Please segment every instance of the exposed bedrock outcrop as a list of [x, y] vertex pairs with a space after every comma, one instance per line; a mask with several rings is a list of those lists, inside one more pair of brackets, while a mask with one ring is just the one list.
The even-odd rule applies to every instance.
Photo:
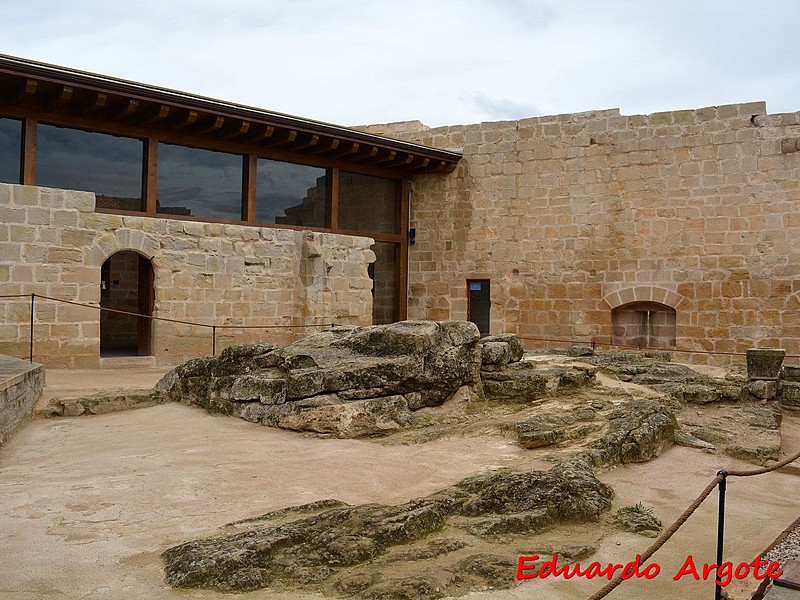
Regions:
[[570, 392], [595, 383], [595, 366], [584, 364], [552, 366], [522, 360], [524, 351], [518, 339], [509, 333], [480, 339], [476, 326], [468, 321], [409, 321], [368, 327], [337, 327], [305, 338], [280, 349], [267, 342], [228, 347], [217, 357], [192, 359], [168, 373], [156, 388], [169, 399], [197, 404], [213, 412], [232, 415], [271, 426], [343, 437], [379, 436], [414, 425], [414, 413], [421, 408], [440, 406], [460, 389], [465, 396], [482, 397], [490, 403], [532, 403], [555, 392]]
[[[225, 591], [245, 591], [273, 585], [298, 588], [311, 586], [365, 598], [382, 597], [387, 588], [421, 587], [445, 595], [449, 587], [460, 596], [465, 579], [471, 583], [466, 588], [513, 586], [514, 557], [476, 555], [469, 547], [483, 539], [505, 534], [533, 533], [559, 523], [588, 521], [609, 508], [613, 493], [610, 487], [597, 480], [584, 460], [571, 460], [560, 463], [548, 471], [517, 472], [501, 471], [474, 476], [426, 497], [395, 506], [371, 504], [351, 507], [332, 501], [280, 511], [229, 526], [223, 535], [190, 542], [168, 549], [162, 556], [166, 565], [166, 579], [170, 585], [182, 588], [210, 588]], [[392, 579], [381, 574], [392, 562], [420, 560], [445, 562], [444, 567]], [[418, 597], [435, 597], [425, 593]]]
[[650, 387], [681, 403], [706, 404], [714, 402], [739, 400], [747, 397], [746, 378], [742, 375], [730, 373], [723, 379], [715, 379], [701, 374], [689, 367], [671, 362], [671, 356], [668, 352], [649, 351], [645, 352], [606, 352], [582, 359], [623, 380]]
[[414, 411], [424, 407], [439, 406], [463, 386], [476, 386], [479, 381], [480, 358], [479, 333], [474, 324], [461, 321], [436, 322], [407, 321], [392, 324], [368, 327], [339, 327], [313, 335], [282, 348], [266, 343], [236, 346], [225, 349], [218, 357], [193, 359], [170, 371], [158, 386], [170, 399], [198, 404], [210, 410], [277, 427], [350, 437], [381, 434], [404, 427]]

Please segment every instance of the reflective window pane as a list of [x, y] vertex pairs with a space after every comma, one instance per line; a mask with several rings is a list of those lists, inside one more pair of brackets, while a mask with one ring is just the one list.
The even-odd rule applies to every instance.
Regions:
[[21, 183], [21, 155], [22, 133], [22, 122], [15, 119], [0, 118], [0, 183], [8, 183], [17, 184]]
[[400, 182], [396, 180], [345, 172], [340, 172], [339, 187], [339, 228], [343, 230], [388, 233], [399, 233], [398, 207], [399, 201]]
[[238, 155], [160, 143], [158, 149], [157, 213], [241, 221], [242, 217], [242, 187], [243, 157]]
[[257, 164], [256, 195], [256, 220], [261, 223], [269, 223], [316, 227], [326, 227], [327, 186], [326, 169], [265, 159], [258, 159]]
[[41, 186], [94, 192], [97, 196], [97, 207], [141, 211], [142, 205], [143, 141], [138, 139], [121, 137], [100, 133], [53, 126], [39, 123], [37, 129], [36, 184]]
[[372, 248], [376, 255], [376, 261], [369, 268], [370, 276], [373, 280], [373, 324], [385, 324], [397, 321], [398, 279], [399, 262], [398, 264], [399, 243], [376, 242]]

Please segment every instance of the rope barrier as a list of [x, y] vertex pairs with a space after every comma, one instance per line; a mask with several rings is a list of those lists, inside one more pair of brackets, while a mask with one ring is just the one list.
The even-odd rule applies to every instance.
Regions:
[[[585, 340], [579, 340], [533, 337], [517, 335], [516, 337], [521, 340], [558, 343], [565, 344], [576, 344], [589, 345], [593, 347], [602, 346], [640, 351], [679, 353], [710, 355], [746, 357], [746, 353], [740, 352], [712, 351], [702, 350], [693, 350], [674, 348], [645, 347], [620, 344], [615, 344], [598, 340], [592, 340], [590, 343]], [[793, 355], [787, 354], [784, 358], [800, 359], [800, 355]]]
[[[82, 303], [35, 294], [39, 298], [71, 305], [119, 314], [181, 324], [201, 327], [221, 329], [272, 329], [318, 327], [332, 327], [336, 325], [332, 323], [309, 324], [303, 325], [216, 325], [148, 315]], [[27, 298], [31, 296], [23, 296]]]
[[[779, 469], [795, 461], [800, 459], [800, 451], [793, 455], [776, 463], [763, 468], [750, 470], [732, 470], [720, 471], [701, 493], [678, 518], [669, 528], [664, 531], [646, 551], [641, 554], [640, 562], [644, 563], [671, 538], [725, 477], [735, 476], [744, 477], [765, 474]], [[588, 600], [601, 600], [625, 580], [619, 573], [603, 588], [588, 598]]]

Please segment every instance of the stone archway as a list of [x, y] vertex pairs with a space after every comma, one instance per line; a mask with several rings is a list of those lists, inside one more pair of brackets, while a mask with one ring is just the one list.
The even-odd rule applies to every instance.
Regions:
[[674, 348], [676, 344], [676, 310], [663, 304], [652, 302], [635, 302], [620, 306], [612, 310], [612, 345], [641, 348]]
[[123, 312], [152, 316], [155, 296], [154, 289], [154, 271], [151, 261], [137, 252], [124, 250], [113, 254], [106, 259], [101, 267], [100, 296], [100, 308], [112, 309], [100, 311], [100, 352], [102, 357], [117, 356], [147, 356], [152, 354], [152, 319], [132, 316]]

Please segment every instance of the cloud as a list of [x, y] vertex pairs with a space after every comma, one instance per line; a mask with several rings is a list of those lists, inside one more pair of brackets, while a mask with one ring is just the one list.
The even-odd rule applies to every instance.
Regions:
[[2, 0], [3, 10], [0, 32], [6, 53], [345, 125], [418, 119], [431, 126], [618, 107], [627, 114], [765, 99], [771, 110], [796, 111], [800, 88], [800, 61], [794, 26], [795, 0], [673, 0], [659, 3], [636, 0], [445, 0], [407, 0], [401, 4], [364, 0], [232, 0], [221, 5], [217, 0], [141, 0], [135, 4], [89, 0]]
[[489, 120], [514, 120], [541, 115], [540, 111], [534, 104], [517, 102], [509, 99], [491, 97], [483, 93], [477, 93], [463, 101], [473, 110], [484, 115]]

